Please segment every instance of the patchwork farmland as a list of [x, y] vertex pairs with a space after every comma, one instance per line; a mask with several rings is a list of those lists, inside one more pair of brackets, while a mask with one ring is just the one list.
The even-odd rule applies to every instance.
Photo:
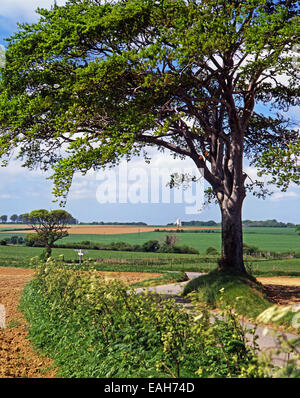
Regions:
[[[89, 243], [86, 253], [82, 259], [96, 262], [98, 269], [112, 270], [159, 272], [168, 270], [193, 271], [208, 271], [216, 267], [220, 251], [221, 241], [220, 228], [202, 227], [180, 227], [181, 232], [175, 233], [176, 227], [155, 226], [95, 225], [71, 225], [68, 231], [69, 236], [58, 241], [56, 246], [65, 246], [54, 248], [52, 255], [55, 259], [62, 258], [66, 261], [78, 261], [78, 255], [74, 247], [67, 247], [74, 245], [79, 248]], [[255, 247], [267, 253], [267, 257], [246, 255], [246, 261], [248, 268], [256, 275], [287, 275], [300, 276], [300, 237], [294, 228], [255, 227], [244, 228], [244, 242], [251, 247]], [[129, 245], [142, 245], [148, 241], [157, 241], [161, 243], [168, 234], [175, 236], [176, 245], [182, 246], [186, 245], [197, 250], [200, 254], [161, 253], [112, 250], [96, 250], [96, 244], [109, 245], [113, 242], [119, 243], [123, 242]], [[39, 247], [28, 247], [24, 245], [14, 245], [8, 244], [0, 247], [0, 266], [6, 266], [10, 265], [28, 267], [31, 258], [41, 255], [43, 249]], [[9, 239], [14, 236], [25, 237], [27, 233], [32, 232], [29, 225], [1, 224], [0, 229], [0, 240]], [[207, 248], [214, 248], [217, 252], [213, 255], [207, 253]]]

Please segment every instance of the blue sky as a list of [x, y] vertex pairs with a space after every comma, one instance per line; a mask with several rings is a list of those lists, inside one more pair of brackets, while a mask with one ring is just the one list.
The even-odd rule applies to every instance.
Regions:
[[[202, 192], [203, 185], [190, 187], [187, 191], [180, 190], [172, 191], [169, 199], [165, 186], [167, 175], [172, 171], [184, 171], [192, 169], [193, 165], [188, 161], [174, 160], [171, 155], [153, 152], [150, 166], [141, 159], [134, 159], [130, 164], [122, 163], [121, 167], [116, 169], [107, 175], [103, 172], [91, 172], [84, 176], [76, 175], [67, 202], [66, 209], [75, 217], [81, 221], [89, 222], [94, 221], [115, 221], [126, 222], [141, 221], [151, 224], [163, 224], [174, 222], [178, 217], [182, 220], [211, 220], [220, 221], [220, 213], [218, 207], [213, 204], [201, 208], [200, 204], [195, 202], [198, 194]], [[53, 209], [58, 208], [58, 203], [53, 202], [52, 185], [48, 179], [49, 175], [38, 170], [32, 171], [22, 168], [18, 161], [12, 161], [7, 168], [0, 168], [0, 215], [5, 214], [9, 216], [15, 213], [19, 214], [39, 208]], [[280, 221], [300, 224], [300, 214], [299, 210], [300, 196], [300, 188], [294, 185], [290, 187], [288, 191], [284, 193], [275, 188], [272, 196], [264, 200], [256, 198], [250, 195], [245, 199], [243, 211], [243, 219], [262, 220], [275, 218]], [[48, 8], [53, 4], [54, 0], [1, 0], [0, 7], [0, 44], [5, 45], [4, 39], [16, 31], [18, 22], [32, 22], [37, 20], [37, 16], [34, 11], [37, 7]], [[246, 170], [250, 177], [256, 177], [256, 169], [246, 166]], [[158, 170], [162, 173], [159, 185], [153, 177]], [[128, 173], [129, 181], [121, 180], [121, 176], [125, 169]], [[298, 112], [294, 110], [294, 117], [299, 120]], [[57, 0], [58, 5], [63, 4], [64, 0]]]

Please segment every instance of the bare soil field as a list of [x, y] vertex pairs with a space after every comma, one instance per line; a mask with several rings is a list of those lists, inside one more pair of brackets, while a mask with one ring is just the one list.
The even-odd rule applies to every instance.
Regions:
[[259, 277], [256, 279], [260, 282], [265, 285], [266, 284], [288, 286], [296, 286], [300, 287], [300, 278], [296, 277], [290, 277], [286, 276], [282, 277], [281, 276], [279, 277]]
[[261, 277], [256, 279], [263, 284], [264, 290], [270, 301], [272, 301], [276, 304], [282, 305], [295, 304], [300, 304], [300, 278], [294, 277]]
[[[53, 378], [55, 375], [55, 370], [51, 369], [52, 360], [48, 358], [40, 356], [32, 347], [29, 341], [26, 337], [28, 333], [28, 329], [26, 320], [18, 308], [21, 292], [27, 282], [31, 280], [34, 274], [34, 270], [29, 269], [0, 267], [0, 303], [5, 306], [6, 318], [6, 325], [5, 329], [0, 329], [0, 378]], [[126, 272], [122, 273], [114, 272], [99, 272], [100, 275], [107, 279], [121, 279], [127, 284], [133, 283], [141, 280], [156, 277], [162, 275], [157, 273], [132, 273]]]
[[[68, 230], [69, 234], [123, 234], [132, 233], [149, 232], [153, 232], [155, 229], [172, 230], [176, 229], [176, 226], [170, 227], [131, 226], [116, 225], [112, 226], [106, 225], [71, 225]], [[19, 229], [25, 229], [30, 228], [30, 225], [20, 224], [22, 225], [4, 224], [0, 225], [0, 229], [8, 229], [12, 231]], [[217, 229], [221, 229], [218, 227], [180, 227], [180, 229], [187, 230], [196, 230]], [[0, 231], [0, 232], [5, 233], [5, 231]], [[27, 233], [29, 231], [23, 231]]]
[[27, 333], [27, 325], [22, 313], [17, 310], [21, 292], [27, 282], [33, 277], [34, 271], [29, 269], [0, 268], [0, 303], [4, 305], [6, 314], [6, 329], [0, 329], [0, 378], [41, 378], [54, 377], [55, 372], [50, 369], [51, 363], [51, 359], [39, 356], [33, 349], [28, 339], [26, 339]]

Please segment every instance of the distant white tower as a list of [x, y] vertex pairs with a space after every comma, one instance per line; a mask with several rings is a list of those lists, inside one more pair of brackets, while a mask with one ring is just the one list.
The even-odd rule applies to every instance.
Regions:
[[178, 218], [176, 221], [176, 225], [177, 227], [181, 227], [182, 225], [181, 220]]

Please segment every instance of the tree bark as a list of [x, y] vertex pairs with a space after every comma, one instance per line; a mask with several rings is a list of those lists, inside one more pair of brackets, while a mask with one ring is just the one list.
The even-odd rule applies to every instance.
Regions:
[[222, 224], [222, 256], [219, 265], [219, 270], [222, 271], [228, 272], [247, 273], [243, 259], [243, 244], [242, 221], [242, 203], [228, 204], [228, 199], [221, 204]]
[[51, 245], [47, 244], [45, 246], [46, 255], [47, 259], [50, 257], [51, 257], [52, 249]]

